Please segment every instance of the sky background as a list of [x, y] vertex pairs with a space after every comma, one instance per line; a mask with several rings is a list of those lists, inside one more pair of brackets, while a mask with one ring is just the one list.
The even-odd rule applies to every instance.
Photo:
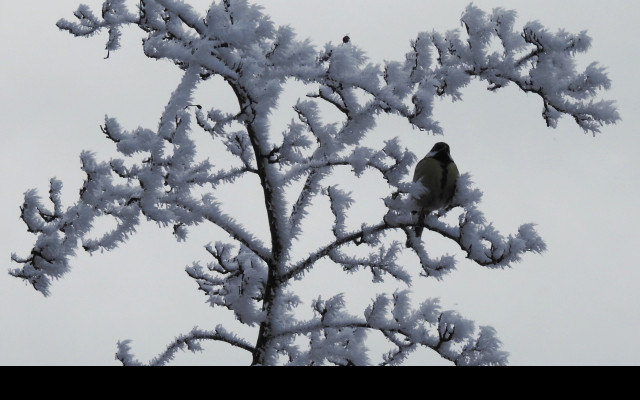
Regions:
[[[486, 0], [474, 2], [486, 12], [499, 6], [518, 11], [517, 29], [535, 19], [554, 32], [561, 28], [570, 32], [589, 31], [593, 48], [577, 60], [582, 67], [595, 60], [607, 67], [613, 88], [600, 96], [617, 101], [622, 121], [594, 136], [585, 133], [565, 116], [554, 130], [545, 126], [540, 98], [509, 87], [492, 94], [475, 80], [463, 92], [463, 102], [438, 101], [434, 113], [446, 133], [439, 138], [413, 129], [399, 118], [381, 120], [372, 140], [396, 136], [421, 159], [436, 141], [447, 141], [460, 171], [469, 172], [484, 195], [480, 208], [504, 235], [516, 232], [518, 225], [534, 221], [549, 250], [541, 255], [526, 254], [521, 262], [506, 270], [488, 270], [468, 261], [452, 245], [434, 240], [434, 247], [456, 255], [459, 267], [442, 281], [420, 280], [410, 288], [418, 300], [439, 296], [444, 309], [452, 308], [481, 325], [493, 325], [510, 355], [510, 365], [637, 365], [640, 358], [640, 297], [636, 250], [640, 239], [638, 135], [639, 85], [636, 71], [639, 56], [635, 32], [640, 3], [617, 0], [608, 1]], [[105, 32], [89, 39], [75, 38], [54, 26], [59, 17], [72, 19], [78, 0], [0, 0], [0, 119], [0, 163], [2, 195], [0, 199], [0, 258], [5, 270], [19, 266], [10, 262], [10, 253], [27, 254], [34, 239], [18, 216], [24, 191], [36, 187], [46, 196], [49, 178], [56, 176], [64, 182], [63, 200], [67, 206], [75, 200], [83, 179], [78, 153], [93, 150], [101, 160], [117, 155], [99, 128], [106, 114], [117, 118], [127, 130], [140, 126], [153, 129], [182, 73], [169, 62], [149, 60], [142, 54], [139, 29], [125, 29], [121, 49], [105, 60]], [[117, 340], [132, 339], [133, 352], [142, 362], [152, 359], [177, 335], [196, 327], [211, 329], [221, 322], [253, 341], [252, 330], [239, 326], [225, 310], [212, 310], [183, 268], [196, 260], [207, 261], [202, 245], [223, 238], [218, 230], [203, 226], [193, 231], [191, 241], [176, 243], [169, 231], [144, 222], [130, 242], [109, 253], [77, 256], [71, 273], [54, 283], [48, 299], [6, 273], [0, 273], [0, 365], [118, 365], [114, 357]], [[467, 1], [269, 0], [260, 2], [277, 25], [290, 24], [301, 38], [309, 38], [318, 48], [331, 40], [336, 44], [346, 34], [376, 62], [401, 59], [418, 32], [456, 30]], [[308, 275], [301, 290], [312, 299], [320, 287], [334, 293], [344, 291], [353, 304], [365, 304], [378, 292], [387, 291], [389, 284], [370, 288], [370, 276], [364, 273], [345, 278], [328, 268]], [[176, 364], [249, 364], [249, 356], [224, 344], [210, 343], [203, 354], [178, 353]], [[374, 200], [355, 208], [353, 216], [376, 213], [383, 189], [366, 184], [352, 184], [355, 192]], [[210, 106], [229, 102], [228, 89], [213, 85], [200, 87], [196, 97]], [[442, 363], [427, 350], [413, 354], [409, 364]], [[274, 116], [274, 130], [290, 121], [290, 109]], [[211, 2], [195, 0], [190, 2], [203, 13]], [[229, 194], [239, 199], [256, 196], [236, 189]], [[101, 1], [83, 1], [100, 14]], [[405, 269], [419, 268], [416, 260], [408, 257]], [[252, 221], [251, 214], [242, 209], [239, 221]]]

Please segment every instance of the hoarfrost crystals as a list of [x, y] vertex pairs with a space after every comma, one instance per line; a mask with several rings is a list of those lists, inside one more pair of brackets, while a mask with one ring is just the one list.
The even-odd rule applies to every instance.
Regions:
[[[427, 299], [414, 310], [408, 291], [378, 295], [362, 313], [352, 315], [342, 294], [312, 302], [312, 317], [302, 321], [296, 312], [307, 305], [290, 288], [322, 260], [330, 260], [349, 272], [368, 269], [374, 282], [393, 280], [409, 286], [416, 275], [441, 279], [457, 267], [455, 255], [433, 255], [409, 228], [417, 223], [410, 213], [410, 196], [422, 190], [409, 179], [417, 156], [401, 146], [398, 137], [387, 141], [382, 148], [369, 148], [362, 143], [381, 115], [399, 115], [419, 129], [440, 135], [444, 131], [433, 115], [435, 98], [447, 96], [455, 101], [463, 99], [462, 89], [474, 78], [486, 81], [492, 92], [510, 84], [540, 97], [546, 124], [552, 128], [566, 114], [588, 133], [620, 119], [612, 101], [593, 99], [611, 85], [604, 68], [593, 62], [582, 73], [575, 70], [574, 54], [587, 51], [591, 40], [585, 33], [549, 32], [538, 22], [527, 23], [521, 31], [514, 30], [516, 13], [497, 8], [490, 15], [470, 4], [461, 17], [463, 30], [417, 34], [403, 60], [374, 64], [352, 41], [315, 49], [308, 40], [298, 41], [290, 27], [276, 27], [260, 8], [243, 0], [216, 0], [203, 17], [186, 4], [175, 0], [143, 0], [126, 7], [126, 0], [105, 0], [100, 18], [83, 4], [75, 11], [76, 22], [59, 20], [58, 27], [76, 36], [89, 36], [107, 30], [107, 56], [121, 46], [122, 26], [135, 25], [146, 33], [142, 48], [147, 57], [169, 60], [185, 73], [160, 117], [157, 128], [122, 129], [116, 118], [106, 116], [101, 130], [115, 145], [120, 157], [104, 162], [88, 151], [81, 154], [82, 168], [86, 175], [77, 203], [65, 209], [60, 201], [62, 182], [52, 178], [47, 203], [33, 190], [26, 191], [21, 216], [30, 232], [38, 236], [28, 256], [11, 255], [13, 261], [23, 266], [9, 271], [48, 296], [52, 281], [67, 274], [79, 243], [85, 251], [110, 250], [127, 241], [142, 217], [172, 229], [177, 240], [187, 240], [190, 226], [213, 223], [229, 236], [204, 247], [210, 261], [205, 265], [195, 262], [185, 270], [214, 307], [228, 308], [241, 323], [258, 328], [255, 345], [219, 326], [210, 331], [197, 328], [177, 338], [149, 364], [161, 366], [172, 360], [178, 350], [201, 351], [202, 340], [220, 341], [252, 353], [252, 364], [322, 365], [400, 364], [414, 350], [427, 347], [457, 365], [504, 365], [508, 359], [493, 328], [479, 327], [454, 311], [441, 310], [437, 299]], [[482, 266], [501, 269], [519, 261], [525, 252], [542, 253], [546, 246], [531, 224], [522, 225], [516, 234], [504, 236], [488, 223], [478, 207], [482, 192], [473, 186], [469, 174], [461, 175], [451, 209], [437, 211], [421, 222], [426, 228], [457, 244], [464, 256]], [[225, 211], [219, 188], [249, 174], [260, 182], [269, 228], [267, 244]], [[352, 223], [349, 215], [356, 200], [345, 185], [327, 183], [328, 178], [346, 170], [358, 179], [371, 170], [390, 191], [383, 200], [386, 210], [377, 222]], [[315, 201], [328, 198], [331, 233], [321, 246], [296, 260], [293, 254]], [[213, 75], [221, 77], [237, 97], [237, 114], [191, 104], [195, 88]], [[297, 116], [280, 135], [270, 131], [269, 120], [287, 80], [298, 80], [312, 91], [292, 106]], [[232, 166], [220, 166], [208, 159], [197, 161], [192, 130], [200, 127], [238, 161]], [[384, 335], [391, 349], [375, 357], [368, 353], [367, 338], [371, 331]], [[97, 238], [88, 237], [96, 219], [105, 216], [115, 219], [117, 227]], [[405, 236], [418, 265], [400, 265], [403, 241], [386, 239], [393, 232]], [[131, 353], [130, 341], [119, 342], [116, 358], [126, 365], [142, 365]], [[319, 105], [328, 106], [339, 113], [341, 120], [325, 123]], [[444, 222], [447, 212], [459, 215], [456, 223]], [[490, 44], [499, 43], [497, 51]]]

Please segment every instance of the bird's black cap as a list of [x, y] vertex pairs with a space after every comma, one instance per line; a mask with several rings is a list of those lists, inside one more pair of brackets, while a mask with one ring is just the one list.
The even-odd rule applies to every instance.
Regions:
[[443, 142], [438, 142], [432, 147], [431, 152], [440, 152], [444, 151], [449, 152], [450, 150], [449, 146], [447, 143]]

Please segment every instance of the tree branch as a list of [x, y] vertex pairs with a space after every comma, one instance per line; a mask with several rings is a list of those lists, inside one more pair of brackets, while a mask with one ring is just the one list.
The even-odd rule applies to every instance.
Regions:
[[352, 242], [357, 244], [362, 243], [366, 240], [366, 236], [378, 234], [388, 229], [394, 229], [398, 226], [390, 226], [384, 223], [383, 223], [351, 233], [339, 239], [315, 252], [309, 257], [302, 261], [292, 267], [277, 280], [283, 283], [304, 273], [305, 270], [313, 265], [318, 260], [330, 254], [331, 251], [347, 243]]
[[[149, 362], [148, 366], [162, 366], [173, 359], [178, 350], [188, 350], [195, 353], [203, 350], [198, 342], [208, 340], [219, 341], [227, 343], [233, 346], [247, 351], [253, 353], [256, 349], [245, 341], [228, 332], [219, 324], [214, 331], [206, 331], [195, 328], [188, 334], [178, 336], [173, 342], [168, 345], [166, 350]], [[118, 351], [115, 356], [124, 366], [141, 365], [137, 360], [134, 360], [130, 353], [129, 341], [118, 342]]]

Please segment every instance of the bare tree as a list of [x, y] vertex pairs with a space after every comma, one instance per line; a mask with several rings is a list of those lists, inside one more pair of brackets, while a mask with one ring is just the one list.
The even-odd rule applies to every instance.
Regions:
[[[435, 97], [461, 98], [460, 90], [474, 78], [486, 81], [491, 92], [511, 84], [541, 97], [544, 122], [552, 128], [563, 114], [572, 117], [585, 132], [597, 133], [602, 125], [620, 120], [612, 101], [593, 100], [598, 91], [611, 85], [604, 69], [594, 62], [582, 72], [576, 72], [573, 56], [590, 48], [590, 39], [585, 33], [549, 32], [537, 22], [527, 23], [521, 31], [514, 30], [515, 12], [496, 8], [490, 15], [470, 4], [461, 17], [465, 32], [421, 33], [413, 40], [404, 60], [369, 64], [363, 51], [347, 38], [318, 50], [307, 41], [298, 41], [290, 27], [275, 27], [260, 7], [243, 0], [225, 0], [212, 4], [205, 16], [198, 15], [191, 7], [176, 0], [140, 0], [135, 13], [127, 10], [124, 0], [105, 1], [99, 18], [84, 4], [75, 11], [76, 22], [58, 21], [58, 27], [78, 36], [90, 36], [104, 29], [108, 30], [107, 54], [119, 48], [122, 26], [135, 24], [149, 35], [142, 41], [145, 55], [152, 58], [170, 60], [185, 72], [161, 116], [157, 129], [124, 130], [114, 118], [106, 117], [101, 131], [115, 144], [122, 158], [99, 162], [91, 152], [80, 154], [86, 177], [76, 204], [64, 209], [60, 199], [62, 183], [54, 177], [50, 183], [48, 207], [34, 190], [26, 192], [21, 217], [37, 239], [27, 257], [11, 256], [21, 267], [9, 271], [47, 296], [52, 281], [69, 272], [69, 262], [80, 244], [84, 251], [109, 250], [125, 242], [143, 217], [172, 228], [177, 240], [185, 240], [190, 226], [211, 222], [230, 236], [205, 247], [212, 259], [205, 267], [195, 263], [186, 270], [213, 307], [227, 307], [241, 323], [258, 328], [252, 341], [217, 326], [213, 331], [195, 329], [170, 343], [150, 364], [163, 365], [180, 349], [198, 350], [201, 340], [222, 341], [252, 353], [253, 364], [358, 365], [370, 363], [366, 341], [368, 331], [382, 333], [393, 349], [382, 356], [382, 365], [401, 363], [410, 352], [424, 345], [457, 365], [502, 365], [508, 360], [492, 327], [478, 327], [453, 311], [441, 310], [436, 299], [428, 299], [413, 309], [407, 290], [379, 296], [358, 316], [347, 312], [343, 295], [313, 301], [314, 317], [300, 320], [296, 313], [302, 302], [290, 286], [326, 258], [350, 271], [370, 269], [375, 281], [394, 280], [408, 286], [417, 270], [422, 277], [441, 279], [456, 266], [454, 256], [433, 257], [410, 228], [417, 224], [457, 244], [468, 259], [488, 268], [502, 268], [520, 260], [524, 252], [541, 253], [546, 247], [531, 223], [522, 225], [515, 234], [504, 237], [486, 220], [477, 206], [482, 193], [471, 184], [468, 174], [461, 175], [451, 208], [431, 213], [424, 222], [411, 217], [411, 196], [422, 190], [409, 179], [416, 156], [393, 139], [381, 148], [368, 148], [363, 140], [382, 114], [401, 116], [418, 129], [437, 134], [444, 133], [432, 114]], [[248, 174], [259, 178], [271, 238], [267, 244], [225, 212], [218, 188], [223, 184], [232, 184]], [[386, 212], [379, 221], [355, 226], [347, 220], [353, 197], [339, 185], [326, 185], [328, 176], [352, 173], [358, 178], [367, 169], [377, 171], [389, 194], [384, 200]], [[315, 198], [328, 197], [334, 226], [324, 245], [297, 259], [293, 254]], [[193, 104], [192, 95], [197, 85], [215, 76], [222, 78], [234, 92], [238, 108], [230, 113]], [[293, 106], [297, 116], [283, 133], [270, 132], [270, 118], [287, 80], [296, 80], [308, 86], [309, 94]], [[219, 165], [197, 158], [193, 129], [204, 129], [236, 159], [235, 165]], [[104, 215], [116, 218], [118, 227], [98, 238], [89, 238], [94, 221]], [[122, 341], [116, 356], [125, 365], [140, 364], [130, 352], [129, 341]], [[420, 263], [408, 271], [396, 262], [400, 252], [413, 252]], [[340, 123], [326, 123], [318, 106], [329, 105], [341, 114]], [[402, 240], [388, 240], [386, 233], [401, 233]], [[459, 213], [456, 224], [443, 216]]]

